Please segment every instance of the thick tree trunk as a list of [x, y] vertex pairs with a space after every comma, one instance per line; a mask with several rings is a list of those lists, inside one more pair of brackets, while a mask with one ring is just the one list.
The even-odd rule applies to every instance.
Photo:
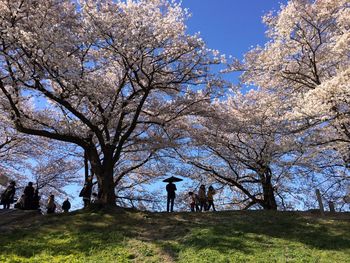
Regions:
[[99, 190], [98, 199], [100, 205], [104, 207], [109, 206], [116, 206], [116, 202], [115, 187], [113, 173], [113, 167], [114, 167], [112, 159], [112, 154], [104, 154], [103, 164], [101, 164], [98, 155], [91, 151], [89, 155], [92, 170], [96, 177], [98, 181]]
[[277, 210], [277, 205], [274, 193], [273, 187], [271, 183], [271, 177], [269, 176], [268, 175], [262, 183], [263, 191], [263, 203], [261, 204], [265, 210]]
[[100, 187], [99, 192], [100, 196], [99, 197], [99, 203], [103, 205], [104, 206], [116, 206], [116, 202], [115, 189], [113, 177], [113, 169], [111, 170], [107, 169], [109, 170], [104, 170], [102, 176], [101, 175], [97, 175], [99, 182]]

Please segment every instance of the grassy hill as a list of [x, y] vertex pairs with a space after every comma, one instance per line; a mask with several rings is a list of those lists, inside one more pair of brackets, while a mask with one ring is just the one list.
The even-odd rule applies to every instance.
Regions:
[[313, 215], [309, 213], [294, 212], [246, 211], [191, 213], [149, 213], [117, 210], [106, 214], [95, 212], [78, 212], [48, 216], [26, 216], [1, 225], [0, 252], [0, 262], [116, 262], [253, 262], [330, 262], [335, 263], [350, 262], [350, 214], [340, 214], [319, 219], [317, 215]]

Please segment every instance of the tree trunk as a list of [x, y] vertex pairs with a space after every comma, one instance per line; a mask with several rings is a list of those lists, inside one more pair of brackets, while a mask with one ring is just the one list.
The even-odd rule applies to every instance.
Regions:
[[100, 187], [99, 192], [100, 193], [99, 200], [100, 204], [104, 206], [116, 206], [116, 202], [115, 189], [113, 175], [113, 169], [111, 170], [107, 169], [109, 170], [104, 170], [102, 176], [96, 175], [99, 179], [99, 183]]
[[99, 191], [98, 199], [99, 203], [102, 207], [110, 206], [114, 207], [116, 206], [115, 183], [114, 185], [113, 168], [112, 153], [108, 154], [104, 154], [103, 164], [101, 164], [99, 157], [94, 151], [90, 151], [88, 154], [92, 170], [96, 177], [98, 181]]
[[264, 210], [277, 210], [277, 204], [275, 198], [273, 187], [271, 183], [271, 178], [270, 176], [266, 176], [264, 181], [262, 182], [263, 192], [263, 202], [261, 205], [263, 206]]
[[84, 169], [85, 183], [88, 183], [89, 179], [89, 175], [88, 168], [89, 168], [88, 161], [88, 156], [85, 150], [84, 152]]

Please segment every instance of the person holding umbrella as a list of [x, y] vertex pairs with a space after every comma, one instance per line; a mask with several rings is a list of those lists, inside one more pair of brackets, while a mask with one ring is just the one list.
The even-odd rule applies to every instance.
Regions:
[[166, 184], [167, 198], [167, 212], [173, 212], [174, 200], [176, 195], [175, 194], [176, 189], [177, 191], [176, 185], [172, 182], [178, 182], [183, 180], [181, 179], [173, 176], [168, 178], [162, 181], [164, 182], [168, 182], [167, 186]]

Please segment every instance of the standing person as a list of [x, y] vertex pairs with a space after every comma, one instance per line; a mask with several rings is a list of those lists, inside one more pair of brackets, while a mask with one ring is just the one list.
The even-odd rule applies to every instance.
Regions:
[[192, 192], [187, 193], [189, 194], [188, 201], [190, 206], [191, 212], [195, 212], [195, 205], [196, 201], [195, 194]]
[[3, 208], [5, 209], [9, 209], [10, 208], [10, 204], [14, 202], [14, 197], [16, 189], [15, 188], [15, 181], [11, 181], [9, 185], [2, 194], [1, 197], [1, 204], [3, 204]]
[[167, 196], [167, 212], [173, 212], [174, 201], [175, 197], [175, 191], [177, 190], [176, 186], [173, 182], [169, 182], [166, 186]]
[[65, 198], [67, 199], [63, 202], [62, 207], [63, 211], [66, 213], [68, 213], [70, 208], [71, 208], [71, 203], [70, 203], [68, 198]]
[[36, 188], [34, 193], [33, 200], [32, 209], [37, 210], [40, 208], [40, 199], [41, 197], [39, 196], [39, 192], [38, 188]]
[[202, 211], [204, 209], [205, 212], [206, 210], [206, 196], [205, 185], [201, 185], [198, 192], [199, 206], [200, 206], [199, 211]]
[[24, 193], [24, 209], [29, 210], [33, 208], [34, 190], [35, 192], [32, 181], [31, 183], [30, 181], [26, 187], [25, 186]]
[[92, 184], [89, 179], [89, 181], [84, 184], [84, 186], [79, 195], [79, 197], [81, 197], [83, 198], [84, 208], [85, 209], [89, 206], [91, 199], [92, 188]]
[[49, 200], [48, 198], [47, 208], [46, 206], [47, 210], [47, 214], [51, 214], [55, 213], [56, 205], [54, 199], [54, 195], [50, 195]]
[[209, 186], [207, 194], [208, 205], [207, 210], [208, 210], [208, 212], [212, 205], [213, 211], [216, 211], [213, 200], [213, 196], [215, 195], [215, 191], [213, 187], [211, 186]]
[[199, 198], [198, 194], [195, 194], [195, 210], [196, 212], [200, 211], [200, 206], [199, 208], [200, 201], [199, 203]]

